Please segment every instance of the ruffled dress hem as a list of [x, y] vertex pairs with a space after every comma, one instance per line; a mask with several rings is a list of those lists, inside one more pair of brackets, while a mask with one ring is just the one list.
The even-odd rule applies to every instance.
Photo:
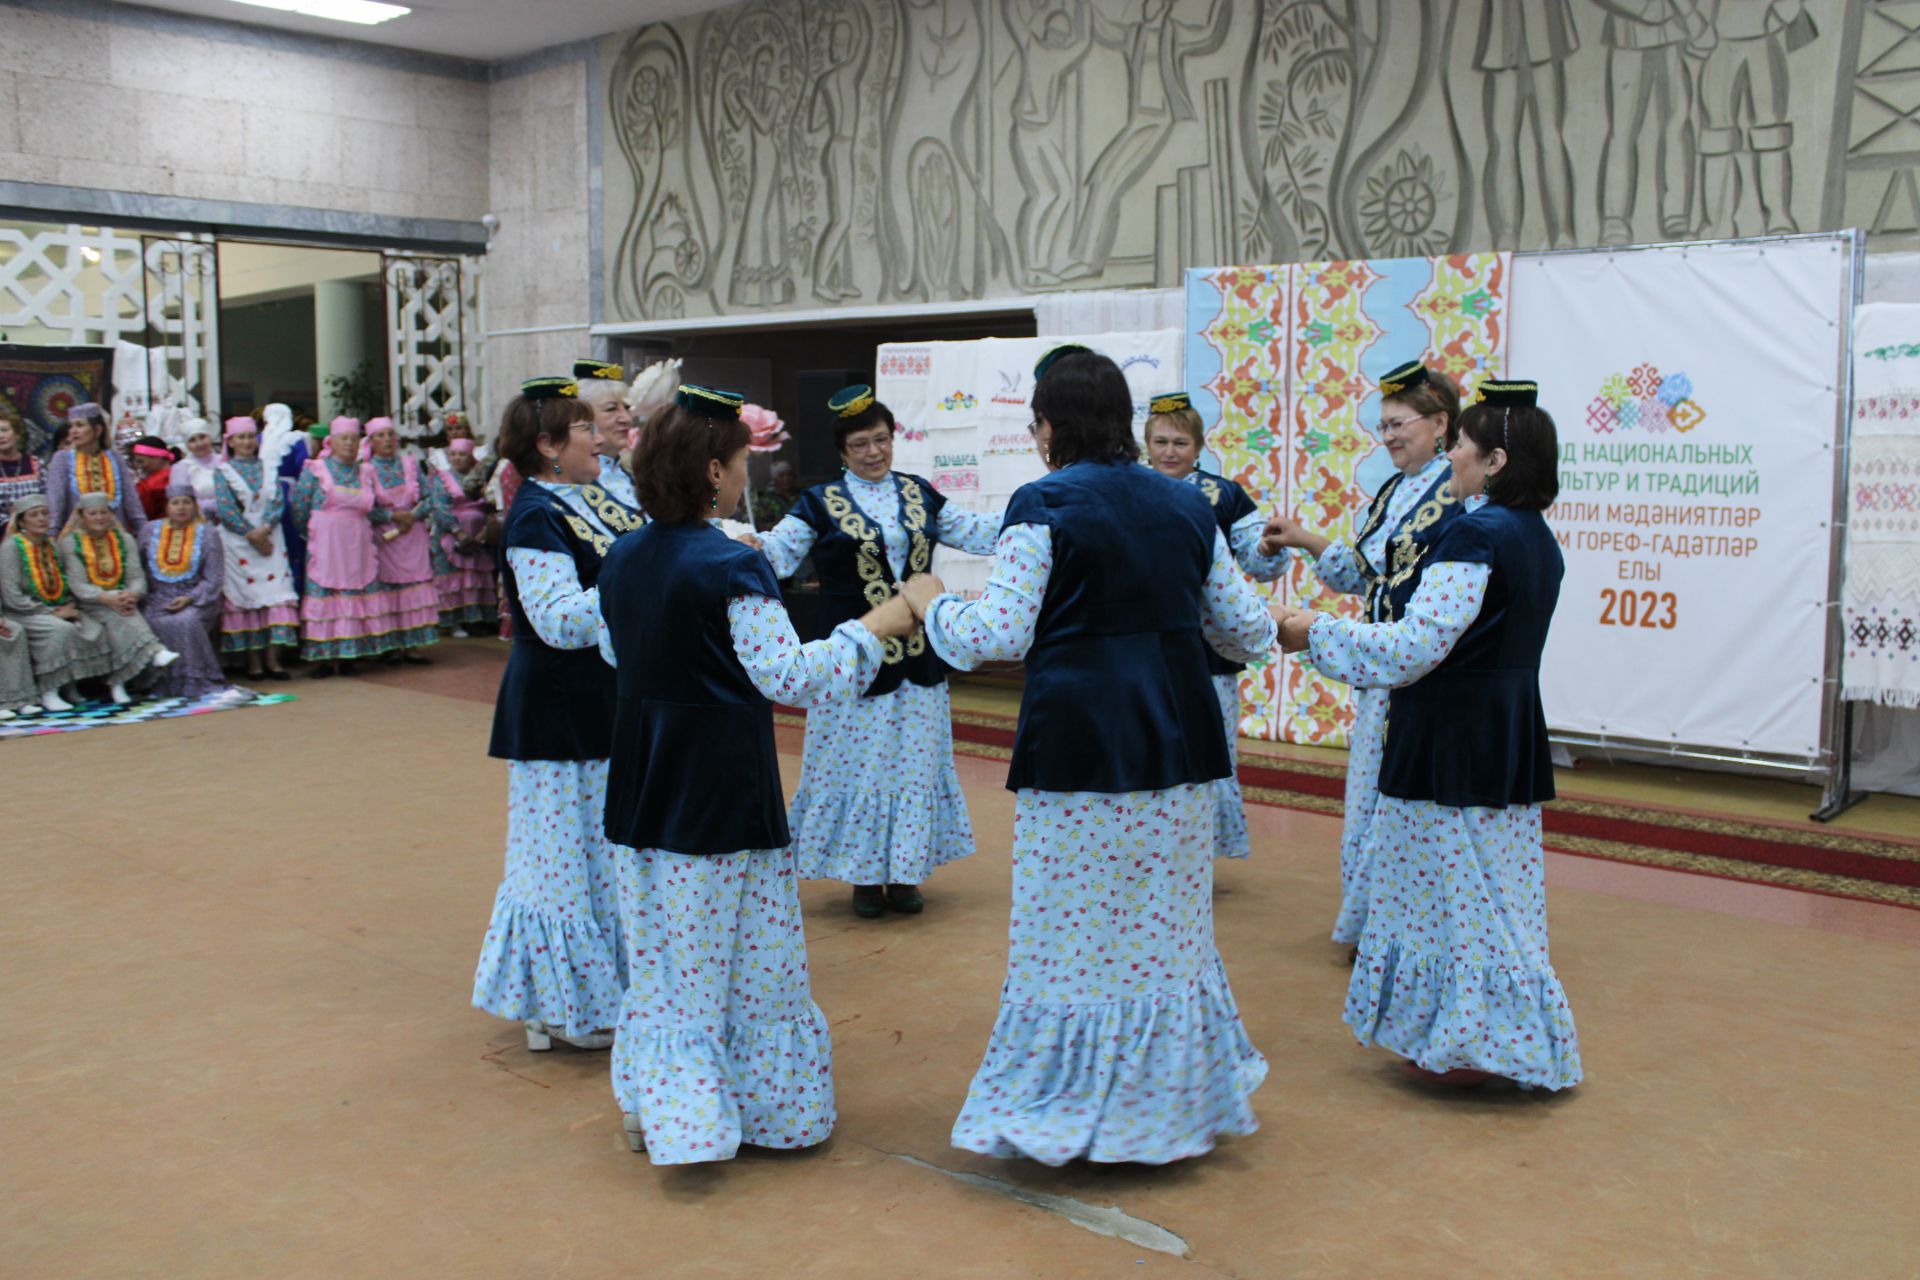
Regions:
[[922, 884], [937, 868], [975, 853], [973, 834], [957, 772], [948, 764], [937, 789], [914, 786], [892, 790], [816, 788], [803, 779], [790, 806], [789, 818], [797, 875], [803, 879], [829, 879], [851, 884]]
[[1162, 1164], [1203, 1155], [1222, 1137], [1248, 1135], [1260, 1127], [1248, 1100], [1266, 1077], [1268, 1064], [1245, 1033], [1222, 966], [1217, 960], [1189, 995], [1163, 994], [1095, 1004], [1003, 1003], [986, 1055], [952, 1132], [952, 1146], [999, 1158], [1025, 1157], [1053, 1167], [1074, 1160]]
[[711, 1025], [649, 1022], [643, 1010], [623, 1013], [611, 1058], [613, 1085], [622, 1113], [640, 1116], [649, 1159], [658, 1166], [733, 1159], [741, 1144], [790, 1150], [816, 1145], [830, 1136], [836, 1117], [832, 1082], [830, 1030], [823, 1014], [809, 999], [806, 1012], [787, 1019], [731, 1023], [722, 1031]]
[[223, 653], [241, 653], [273, 647], [292, 647], [299, 644], [300, 603], [296, 600], [253, 609], [238, 608], [229, 604], [223, 608], [220, 647]]
[[1343, 1018], [1362, 1044], [1381, 1046], [1435, 1073], [1461, 1068], [1487, 1071], [1529, 1087], [1559, 1090], [1578, 1084], [1583, 1078], [1577, 1038], [1567, 997], [1554, 971], [1456, 963], [1439, 954], [1411, 952], [1391, 942], [1381, 950], [1361, 952], [1352, 975]]
[[608, 938], [593, 919], [565, 920], [517, 902], [503, 885], [497, 896], [476, 971], [472, 1001], [475, 1008], [508, 1020], [538, 1019], [568, 1036], [581, 1036], [615, 1027], [624, 993], [617, 956], [618, 940]]

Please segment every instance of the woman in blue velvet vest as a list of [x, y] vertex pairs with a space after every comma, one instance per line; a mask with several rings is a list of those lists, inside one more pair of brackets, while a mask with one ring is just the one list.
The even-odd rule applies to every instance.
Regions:
[[605, 838], [603, 818], [612, 735], [613, 674], [597, 652], [600, 624], [597, 579], [613, 539], [641, 524], [641, 515], [598, 488], [597, 440], [591, 408], [576, 398], [570, 378], [530, 379], [504, 412], [499, 450], [525, 478], [504, 525], [501, 572], [514, 625], [513, 645], [496, 703], [490, 755], [510, 761], [507, 861], [475, 976], [473, 1004], [485, 1012], [525, 1022], [528, 1048], [544, 1051], [555, 1037], [582, 1048], [607, 1048], [626, 984], [612, 849]]
[[1462, 415], [1450, 483], [1465, 512], [1442, 530], [1406, 577], [1390, 582], [1379, 621], [1373, 623], [1304, 610], [1290, 612], [1280, 626], [1284, 649], [1303, 652], [1318, 671], [1356, 686], [1388, 690], [1388, 732], [1379, 777], [1379, 801], [1366, 835], [1372, 889], [1343, 1017], [1362, 1043], [1390, 1048], [1423, 1080], [1473, 1086], [1497, 1078], [1556, 1091], [1581, 1081], [1576, 1027], [1549, 954], [1540, 805], [1555, 795], [1538, 672], [1563, 573], [1562, 553], [1542, 514], [1557, 495], [1557, 436], [1531, 382], [1485, 383], [1479, 401]]
[[807, 707], [858, 698], [882, 670], [885, 646], [915, 629], [907, 604], [895, 594], [808, 645], [797, 639], [766, 556], [708, 524], [710, 514], [736, 510], [746, 486], [749, 430], [739, 419], [739, 395], [684, 385], [674, 406], [647, 424], [635, 457], [636, 490], [651, 522], [613, 547], [600, 576], [604, 657], [617, 668], [605, 833], [618, 845], [619, 903], [631, 974], [617, 1024], [611, 1076], [630, 1145], [661, 1165], [731, 1159], [741, 1144], [796, 1149], [824, 1141], [835, 1122], [828, 1024], [811, 997], [795, 873], [774, 738], [773, 702]]
[[1114, 361], [1084, 350], [1046, 363], [1033, 396], [1035, 445], [1051, 472], [1012, 495], [983, 598], [970, 603], [910, 580], [905, 591], [942, 660], [964, 669], [985, 661], [1025, 659], [1026, 684], [1007, 786], [1016, 792], [1009, 966], [991, 1039], [952, 1133], [954, 1146], [999, 1157], [1162, 1163], [1202, 1154], [1224, 1135], [1248, 1134], [1258, 1126], [1248, 1100], [1267, 1070], [1241, 1024], [1212, 930], [1213, 784], [1230, 770], [1206, 651], [1244, 662], [1272, 644], [1274, 622], [1236, 566], [1206, 497], [1137, 463], [1130, 392]]
[[[1366, 618], [1381, 621], [1391, 580], [1406, 580], [1418, 556], [1462, 509], [1450, 489], [1447, 451], [1454, 442], [1460, 414], [1459, 391], [1449, 376], [1414, 360], [1381, 375], [1378, 436], [1396, 471], [1376, 493], [1351, 542], [1328, 540], [1287, 517], [1268, 522], [1268, 537], [1312, 555], [1314, 575], [1331, 591], [1364, 596]], [[1354, 719], [1350, 728], [1340, 863], [1342, 899], [1331, 937], [1338, 943], [1356, 944], [1365, 921], [1368, 901], [1367, 833], [1379, 797], [1377, 782], [1386, 735], [1387, 695], [1385, 689], [1362, 687], [1354, 689]]]
[[[852, 884], [854, 912], [866, 918], [923, 911], [920, 887], [937, 867], [973, 853], [972, 827], [953, 761], [947, 672], [919, 632], [887, 645], [881, 673], [859, 700], [817, 709], [807, 716], [801, 775], [789, 813], [800, 876]], [[976, 554], [991, 555], [1000, 520], [949, 504], [927, 480], [892, 470], [894, 417], [867, 385], [854, 385], [831, 397], [835, 443], [844, 464], [843, 476], [806, 490], [761, 542], [777, 576], [787, 578], [810, 551], [820, 578], [819, 637], [873, 607], [912, 575], [930, 572], [934, 545], [945, 543]]]
[[[1146, 430], [1147, 464], [1166, 477], [1193, 485], [1206, 497], [1237, 564], [1253, 581], [1276, 582], [1286, 570], [1290, 552], [1273, 536], [1265, 532], [1265, 521], [1253, 500], [1235, 480], [1201, 470], [1198, 464], [1205, 437], [1204, 424], [1186, 391], [1158, 393], [1150, 399]], [[1250, 846], [1239, 780], [1231, 768], [1236, 762], [1240, 720], [1239, 677], [1246, 664], [1231, 661], [1210, 649], [1207, 656], [1213, 687], [1221, 708], [1230, 766], [1229, 776], [1215, 784], [1216, 842], [1215, 857], [1247, 858]]]

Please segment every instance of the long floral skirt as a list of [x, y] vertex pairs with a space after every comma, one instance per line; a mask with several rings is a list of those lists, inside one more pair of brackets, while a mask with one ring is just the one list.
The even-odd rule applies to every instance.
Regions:
[[1009, 967], [992, 1036], [952, 1133], [953, 1146], [998, 1157], [1025, 1156], [1054, 1166], [1079, 1157], [1100, 1162], [1164, 1163], [1205, 1153], [1223, 1135], [1249, 1134], [1259, 1127], [1248, 1099], [1266, 1076], [1267, 1063], [1245, 1034], [1214, 939], [1212, 923], [1213, 789], [1201, 784], [1127, 794], [1019, 792], [1016, 805]]
[[608, 761], [514, 761], [509, 764], [508, 835], [504, 876], [498, 890], [476, 973], [472, 1001], [477, 1008], [505, 1019], [541, 1021], [570, 1037], [613, 1028], [627, 981], [616, 885], [616, 848], [604, 835], [604, 808]]
[[1389, 690], [1362, 687], [1354, 690], [1355, 717], [1349, 736], [1349, 754], [1344, 795], [1344, 820], [1340, 850], [1341, 905], [1331, 937], [1338, 943], [1358, 943], [1367, 919], [1369, 883], [1368, 834], [1379, 799], [1378, 780], [1382, 761]]
[[921, 884], [941, 865], [972, 855], [974, 842], [964, 796], [954, 765], [948, 688], [945, 683], [931, 686], [904, 685], [885, 695], [813, 708], [808, 711], [801, 775], [788, 817], [800, 877], [807, 879], [826, 878], [853, 884]]
[[1213, 794], [1215, 821], [1215, 856], [1240, 859], [1249, 857], [1250, 842], [1237, 766], [1237, 746], [1239, 722], [1238, 677], [1234, 675], [1214, 675], [1213, 684], [1221, 706], [1230, 770], [1226, 777], [1209, 784]]
[[788, 850], [736, 852], [712, 857], [620, 848], [619, 889], [630, 976], [611, 1060], [612, 1084], [622, 1113], [639, 1116], [653, 1164], [680, 1164], [731, 1159], [741, 1144], [796, 1149], [816, 1144], [828, 1137], [835, 1121], [829, 1028], [811, 993], [793, 859]]
[[1363, 1044], [1378, 1044], [1434, 1072], [1465, 1068], [1489, 1071], [1530, 1086], [1561, 1090], [1582, 1080], [1577, 1033], [1566, 996], [1550, 962], [1539, 807], [1465, 808], [1381, 797], [1368, 832], [1369, 876], [1368, 908], [1343, 1017]]

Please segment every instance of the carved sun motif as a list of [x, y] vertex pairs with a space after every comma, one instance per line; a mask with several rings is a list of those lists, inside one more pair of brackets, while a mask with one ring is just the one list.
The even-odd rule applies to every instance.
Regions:
[[1431, 156], [1416, 158], [1403, 148], [1394, 160], [1365, 181], [1360, 211], [1370, 253], [1388, 256], [1423, 256], [1441, 253], [1447, 245], [1447, 233], [1436, 225], [1442, 200], [1446, 194], [1444, 181], [1435, 171]]

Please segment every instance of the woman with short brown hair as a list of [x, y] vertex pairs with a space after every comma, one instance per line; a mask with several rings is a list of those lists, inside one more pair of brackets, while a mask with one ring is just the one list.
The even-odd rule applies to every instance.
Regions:
[[600, 614], [597, 584], [606, 552], [618, 536], [640, 525], [640, 514], [598, 490], [598, 439], [591, 409], [578, 400], [570, 378], [529, 379], [506, 409], [498, 441], [502, 454], [524, 480], [504, 523], [501, 571], [513, 622], [513, 645], [496, 703], [489, 755], [508, 760], [508, 825], [504, 869], [475, 976], [472, 1003], [485, 1012], [524, 1023], [529, 1049], [544, 1050], [557, 1038], [581, 1048], [607, 1048], [626, 986], [612, 851], [603, 823], [613, 726], [614, 674], [599, 655]]
[[773, 728], [772, 703], [808, 706], [856, 698], [880, 670], [886, 640], [911, 632], [915, 619], [897, 595], [809, 645], [798, 641], [767, 558], [708, 523], [715, 512], [735, 510], [745, 489], [749, 431], [739, 420], [741, 396], [683, 385], [674, 408], [647, 424], [633, 470], [651, 522], [614, 545], [601, 574], [602, 652], [618, 670], [605, 831], [618, 846], [622, 929], [631, 959], [611, 1071], [630, 1144], [659, 1164], [729, 1159], [742, 1143], [779, 1148], [809, 1147], [828, 1137], [835, 1119], [828, 1024], [810, 995], [801, 918]]

